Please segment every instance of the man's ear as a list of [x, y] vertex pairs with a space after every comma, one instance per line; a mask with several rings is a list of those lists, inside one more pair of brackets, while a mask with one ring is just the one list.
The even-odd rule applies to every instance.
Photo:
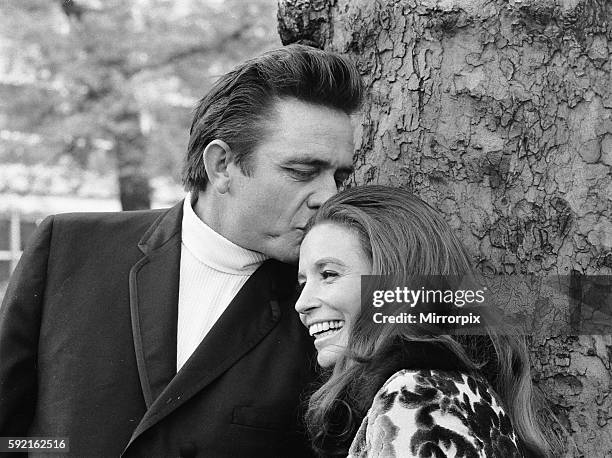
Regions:
[[227, 192], [229, 188], [229, 184], [230, 180], [228, 172], [228, 166], [233, 160], [233, 154], [230, 147], [223, 140], [215, 139], [207, 145], [202, 154], [207, 176], [212, 187], [222, 194]]

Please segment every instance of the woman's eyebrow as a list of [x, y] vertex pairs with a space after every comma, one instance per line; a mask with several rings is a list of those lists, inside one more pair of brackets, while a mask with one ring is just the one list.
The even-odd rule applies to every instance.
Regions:
[[333, 257], [328, 257], [320, 259], [314, 264], [319, 268], [322, 267], [328, 264], [335, 264], [344, 267], [345, 263], [341, 260], [337, 258]]

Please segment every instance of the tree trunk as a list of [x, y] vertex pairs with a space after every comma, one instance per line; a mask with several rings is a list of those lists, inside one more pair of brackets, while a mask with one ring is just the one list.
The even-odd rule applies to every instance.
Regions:
[[[612, 2], [603, 0], [283, 0], [279, 1], [279, 32], [285, 44], [305, 39], [354, 58], [371, 92], [356, 123], [356, 184], [377, 183], [406, 187], [441, 211], [458, 232], [482, 270], [507, 273], [547, 275], [612, 274], [611, 170], [612, 160], [612, 86], [610, 53], [612, 49]], [[612, 336], [585, 336], [533, 338], [531, 345], [534, 379], [547, 396], [570, 435], [567, 439], [573, 449], [567, 456], [612, 457], [612, 370]]]
[[115, 116], [114, 133], [115, 144], [114, 149], [117, 161], [117, 165], [119, 188], [119, 194], [122, 210], [136, 210], [149, 209], [151, 205], [151, 189], [146, 164], [146, 139], [140, 128], [139, 113], [133, 108], [127, 106]]

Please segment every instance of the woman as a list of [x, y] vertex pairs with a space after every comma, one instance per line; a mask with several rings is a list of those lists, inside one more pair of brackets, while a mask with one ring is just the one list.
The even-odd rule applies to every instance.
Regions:
[[394, 285], [403, 286], [416, 278], [471, 278], [472, 270], [468, 255], [452, 230], [432, 208], [406, 191], [382, 186], [364, 186], [349, 189], [335, 196], [323, 205], [310, 223], [300, 251], [299, 282], [303, 289], [295, 307], [313, 338], [319, 365], [330, 370], [329, 378], [310, 398], [307, 414], [307, 424], [315, 450], [322, 456], [435, 456], [496, 457], [551, 456], [550, 447], [534, 414], [534, 396], [526, 347], [522, 339], [499, 332], [499, 324], [482, 309], [484, 336], [427, 335], [432, 330], [421, 324], [374, 323], [372, 314], [361, 307], [361, 278], [365, 275], [393, 275]]

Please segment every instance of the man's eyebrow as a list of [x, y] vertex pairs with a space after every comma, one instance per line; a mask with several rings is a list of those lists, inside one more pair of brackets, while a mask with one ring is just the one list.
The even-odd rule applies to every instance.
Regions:
[[309, 165], [316, 166], [322, 168], [331, 166], [330, 162], [320, 159], [313, 158], [305, 156], [306, 157], [299, 157], [293, 158], [283, 162], [284, 165]]
[[[307, 165], [319, 168], [329, 168], [333, 165], [328, 161], [309, 157], [297, 157], [283, 162], [283, 165]], [[354, 168], [351, 164], [351, 166], [343, 166], [338, 168], [337, 171], [343, 173], [350, 174], [354, 172]]]

